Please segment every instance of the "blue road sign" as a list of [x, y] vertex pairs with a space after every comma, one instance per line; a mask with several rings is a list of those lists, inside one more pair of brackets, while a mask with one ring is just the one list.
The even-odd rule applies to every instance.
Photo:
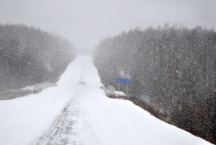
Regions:
[[119, 83], [132, 83], [132, 81], [128, 79], [116, 79], [116, 82]]

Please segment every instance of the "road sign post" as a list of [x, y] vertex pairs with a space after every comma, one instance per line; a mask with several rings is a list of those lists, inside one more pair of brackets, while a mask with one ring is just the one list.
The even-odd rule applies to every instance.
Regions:
[[133, 82], [129, 79], [116, 79], [116, 82], [119, 83], [119, 91], [120, 89], [120, 85], [122, 84], [126, 84], [126, 94], [128, 94], [128, 84], [132, 83]]
[[128, 84], [133, 82], [129, 79], [116, 79], [116, 82], [119, 83]]

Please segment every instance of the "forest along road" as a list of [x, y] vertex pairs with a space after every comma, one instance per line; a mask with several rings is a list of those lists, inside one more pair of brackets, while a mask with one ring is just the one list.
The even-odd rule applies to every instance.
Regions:
[[130, 102], [125, 100], [112, 99], [108, 98], [100, 87], [102, 85], [96, 69], [92, 62], [92, 58], [88, 56], [77, 56], [77, 58], [70, 64], [58, 83], [58, 86], [47, 89], [38, 94], [30, 95], [26, 97], [5, 101], [0, 101], [0, 143], [3, 145], [82, 145], [163, 145], [210, 145], [210, 143], [189, 133], [161, 121], [152, 116], [147, 112]]

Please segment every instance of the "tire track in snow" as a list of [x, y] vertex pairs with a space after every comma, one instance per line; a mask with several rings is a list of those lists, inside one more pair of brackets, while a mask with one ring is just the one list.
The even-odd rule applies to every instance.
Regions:
[[34, 142], [33, 141], [32, 145], [65, 145], [69, 144], [74, 145], [78, 145], [78, 130], [75, 126], [75, 125], [78, 121], [80, 111], [79, 108], [79, 104], [77, 98], [83, 91], [85, 88], [83, 85], [86, 83], [81, 83], [81, 81], [84, 82], [84, 69], [85, 65], [83, 61], [82, 60], [80, 67], [81, 65], [81, 73], [79, 79], [79, 81], [76, 87], [76, 90], [72, 98], [63, 110], [62, 112], [56, 119], [48, 130], [44, 135]]
[[[29, 124], [28, 123], [24, 129], [23, 127], [22, 131], [26, 133], [22, 134], [18, 134], [12, 137], [10, 143], [9, 141], [8, 145], [13, 144], [19, 139], [25, 139], [25, 135], [26, 137], [30, 132], [34, 131], [34, 128], [35, 130], [37, 126], [40, 126], [40, 124], [43, 124], [43, 121], [46, 120], [46, 114], [49, 114], [49, 111], [53, 109], [53, 108], [55, 109], [56, 107], [59, 108], [58, 106], [62, 106], [60, 105], [50, 105], [46, 108], [48, 108], [46, 112], [42, 113], [45, 115], [43, 118], [38, 118], [36, 122], [38, 123], [33, 125], [33, 126]], [[17, 121], [19, 120], [21, 121], [25, 116], [29, 116], [30, 114], [34, 114], [42, 112], [40, 111], [42, 110], [37, 110], [37, 108], [36, 108], [25, 114], [16, 120], [13, 121]], [[29, 128], [32, 128], [30, 131]], [[1, 127], [3, 128], [6, 126]], [[60, 97], [59, 100], [60, 102]]]
[[[70, 137], [71, 135], [76, 136], [77, 134], [77, 132], [75, 128], [73, 127], [76, 122], [79, 115], [79, 110], [73, 108], [78, 108], [76, 106], [76, 102], [73, 98], [66, 106], [63, 110], [62, 112], [56, 119], [52, 125], [45, 134], [33, 143], [32, 145], [65, 145], [69, 143], [69, 141], [74, 143], [73, 144], [73, 145], [77, 145], [77, 141]], [[71, 107], [72, 105], [73, 107], [72, 109]]]
[[51, 126], [45, 134], [31, 144], [34, 145], [68, 145], [66, 144], [74, 145], [78, 145], [78, 130], [75, 126], [76, 123], [78, 122], [80, 110], [79, 109], [79, 99], [80, 95], [85, 89], [85, 85], [78, 82], [77, 87], [76, 85], [76, 90], [72, 98], [69, 102], [65, 107], [62, 112], [55, 120]]

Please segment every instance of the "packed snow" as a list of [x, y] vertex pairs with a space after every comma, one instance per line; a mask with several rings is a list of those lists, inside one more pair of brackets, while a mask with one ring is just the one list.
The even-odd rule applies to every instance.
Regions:
[[92, 62], [92, 58], [88, 56], [79, 56], [70, 64], [60, 79], [56, 86], [46, 89], [40, 93], [12, 100], [0, 101], [0, 144], [5, 145], [41, 145], [45, 144], [54, 145], [62, 145], [66, 144], [77, 145], [160, 145], [210, 145], [210, 143], [185, 131], [157, 119], [139, 107], [128, 101], [108, 98], [100, 87], [102, 86], [97, 71]]

